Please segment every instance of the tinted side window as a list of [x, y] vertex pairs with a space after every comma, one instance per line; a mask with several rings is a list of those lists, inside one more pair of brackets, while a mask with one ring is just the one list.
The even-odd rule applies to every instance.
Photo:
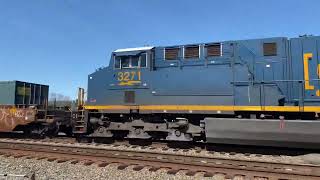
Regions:
[[128, 68], [134, 68], [147, 67], [147, 53], [141, 53], [143, 54], [132, 56], [116, 56], [114, 59], [114, 67], [115, 69]]
[[120, 69], [121, 63], [121, 58], [119, 57], [115, 57], [114, 60], [114, 66], [116, 69]]
[[129, 67], [130, 63], [130, 59], [129, 56], [122, 56], [121, 59], [121, 67], [124, 68], [129, 68], [130, 66]]
[[139, 67], [139, 56], [132, 56], [131, 59], [131, 68], [138, 67]]
[[145, 53], [143, 54], [141, 54], [140, 59], [140, 67], [146, 67], [147, 65], [147, 54]]

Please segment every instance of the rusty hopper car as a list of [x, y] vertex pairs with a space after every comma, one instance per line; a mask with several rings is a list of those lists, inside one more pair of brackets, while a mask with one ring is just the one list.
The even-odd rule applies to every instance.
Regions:
[[165, 139], [171, 141], [201, 141], [211, 143], [224, 143], [305, 147], [319, 148], [320, 140], [320, 123], [319, 119], [320, 105], [319, 69], [320, 59], [320, 36], [305, 36], [290, 39], [285, 37], [190, 44], [172, 46], [119, 49], [112, 52], [109, 66], [98, 70], [88, 76], [88, 103], [84, 106], [85, 112], [76, 121], [74, 132], [85, 134], [95, 137], [111, 137], [120, 136], [124, 138], [149, 139]]
[[22, 131], [28, 134], [32, 134], [47, 135], [49, 134], [54, 135], [59, 131], [61, 125], [64, 129], [66, 126], [70, 126], [70, 112], [66, 111], [48, 110], [47, 107], [48, 100], [49, 86], [19, 81], [0, 81], [0, 132], [9, 132]]

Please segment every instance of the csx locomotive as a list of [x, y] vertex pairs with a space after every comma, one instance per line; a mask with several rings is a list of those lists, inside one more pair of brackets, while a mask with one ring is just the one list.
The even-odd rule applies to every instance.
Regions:
[[88, 86], [87, 103], [83, 106], [83, 110], [74, 117], [74, 134], [86, 134], [92, 137], [115, 137], [141, 139], [158, 139], [172, 141], [200, 141], [210, 143], [245, 144], [281, 146], [308, 147], [316, 148], [320, 140], [320, 122], [318, 116], [320, 109], [320, 36], [302, 36], [297, 38], [276, 37], [272, 38], [229, 41], [171, 46], [131, 48], [114, 50], [111, 55], [109, 66], [98, 70], [88, 76]]

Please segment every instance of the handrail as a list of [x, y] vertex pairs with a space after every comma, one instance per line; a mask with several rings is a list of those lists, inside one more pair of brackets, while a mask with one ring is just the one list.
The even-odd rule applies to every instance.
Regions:
[[[254, 83], [262, 83], [266, 84], [267, 83], [282, 82], [305, 82], [305, 80], [274, 80], [272, 81], [254, 81]], [[231, 84], [238, 83], [252, 83], [252, 81], [235, 81], [231, 82]], [[320, 81], [320, 79], [310, 79], [307, 81]]]

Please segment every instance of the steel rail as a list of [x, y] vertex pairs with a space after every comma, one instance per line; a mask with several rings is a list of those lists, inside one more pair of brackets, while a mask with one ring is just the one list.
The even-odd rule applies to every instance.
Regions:
[[187, 170], [191, 172], [203, 172], [215, 174], [220, 173], [225, 174], [232, 177], [237, 176], [244, 176], [250, 179], [257, 177], [263, 177], [271, 179], [320, 179], [320, 166], [307, 164], [293, 164], [269, 162], [255, 161], [234, 159], [214, 158], [210, 157], [192, 156], [181, 155], [161, 152], [150, 152], [131, 150], [115, 150], [103, 148], [96, 146], [89, 147], [87, 146], [73, 144], [51, 143], [36, 142], [17, 140], [0, 140], [0, 149], [5, 151], [16, 150], [27, 152], [47, 153], [52, 156], [55, 154], [62, 157], [77, 158], [81, 157], [86, 160], [103, 161], [107, 162], [148, 166], [170, 168], [172, 171]]

